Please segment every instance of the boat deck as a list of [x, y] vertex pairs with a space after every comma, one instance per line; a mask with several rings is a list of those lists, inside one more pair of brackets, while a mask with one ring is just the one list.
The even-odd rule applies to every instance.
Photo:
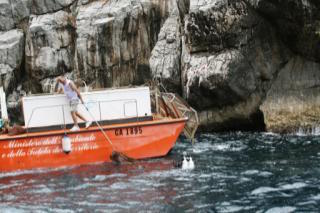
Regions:
[[[30, 137], [35, 137], [46, 136], [50, 135], [51, 136], [65, 134], [74, 134], [86, 132], [96, 131], [100, 131], [99, 127], [94, 123], [92, 123], [92, 126], [88, 128], [82, 128], [81, 127], [79, 131], [70, 131], [69, 129], [51, 130], [35, 132], [27, 132], [22, 134], [16, 135], [11, 136], [7, 134], [0, 134], [0, 141], [18, 139]], [[141, 121], [135, 122], [119, 123], [115, 124], [101, 125], [101, 126], [104, 130], [128, 127], [144, 126], [149, 125], [147, 126], [162, 124], [173, 123], [177, 122], [186, 121], [189, 119], [187, 118], [171, 118], [168, 117], [164, 118], [154, 118], [153, 120], [149, 121]]]

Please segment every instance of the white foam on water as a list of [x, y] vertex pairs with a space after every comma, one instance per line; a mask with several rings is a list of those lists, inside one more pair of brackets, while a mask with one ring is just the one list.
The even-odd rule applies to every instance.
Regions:
[[119, 178], [126, 177], [127, 177], [127, 174], [119, 173], [114, 173], [116, 174], [104, 175], [96, 175], [93, 179], [91, 178], [86, 178], [83, 180], [88, 181], [103, 181], [107, 179]]
[[297, 209], [294, 207], [287, 206], [285, 207], [275, 207], [270, 209], [265, 212], [266, 213], [290, 213], [295, 211]]
[[230, 144], [216, 144], [212, 146], [212, 150], [217, 151], [223, 151], [230, 150]]
[[317, 202], [314, 200], [310, 201], [300, 202], [295, 205], [299, 206], [304, 206], [317, 205]]
[[40, 193], [46, 194], [54, 192], [51, 190], [51, 189], [44, 185], [39, 185], [38, 184], [37, 189], [31, 190], [35, 193], [39, 193], [42, 194]]
[[207, 178], [211, 178], [213, 173], [209, 174], [201, 174], [197, 177], [199, 178], [203, 178], [203, 179]]
[[316, 200], [320, 200], [320, 194], [318, 194], [316, 195], [311, 197], [311, 199]]
[[208, 151], [208, 149], [200, 148], [193, 148], [192, 151], [193, 153], [198, 154]]
[[[54, 209], [49, 209], [52, 211], [56, 213], [72, 213], [75, 211], [71, 210], [64, 209], [52, 208]], [[82, 211], [79, 209], [77, 209], [77, 211]]]
[[108, 178], [118, 178], [127, 177], [127, 174], [121, 173], [114, 173], [116, 174], [112, 174], [105, 176]]
[[103, 175], [97, 175], [92, 179], [95, 181], [103, 181], [107, 179], [107, 176]]
[[242, 176], [239, 180], [240, 184], [241, 183], [252, 181], [252, 179], [243, 177]]
[[182, 198], [190, 197], [194, 196], [194, 193], [186, 193], [182, 194], [179, 194], [173, 198], [174, 200]]
[[196, 154], [197, 154], [210, 151], [235, 151], [233, 152], [241, 151], [246, 148], [247, 148], [247, 146], [243, 144], [244, 143], [240, 140], [234, 140], [232, 141], [203, 141], [200, 143], [195, 143], [195, 144], [192, 149], [192, 152]]
[[254, 175], [262, 177], [269, 177], [273, 175], [273, 173], [266, 171], [252, 170], [248, 170], [246, 171], [241, 173], [242, 175], [249, 176], [254, 176]]
[[71, 190], [77, 191], [78, 190], [82, 190], [88, 188], [92, 186], [97, 187], [98, 185], [97, 184], [85, 183], [80, 185], [79, 185], [75, 187], [72, 187]]
[[[112, 210], [111, 208], [129, 209], [130, 209], [130, 206], [126, 203], [125, 205], [117, 202], [118, 203], [102, 203], [94, 202], [94, 203], [86, 201], [81, 201], [76, 203], [80, 206], [89, 206], [97, 208], [99, 207], [103, 207], [105, 212], [107, 209], [108, 211], [106, 212], [112, 212]], [[113, 211], [117, 212], [121, 212], [122, 211], [118, 211], [120, 210], [118, 209]]]
[[115, 182], [117, 183], [113, 183], [110, 187], [110, 189], [114, 189], [121, 190], [129, 188], [127, 183], [119, 182]]
[[265, 132], [261, 134], [264, 134], [262, 135], [271, 136], [280, 136], [280, 134], [272, 132]]
[[4, 195], [3, 196], [3, 200], [10, 201], [14, 200], [15, 198], [16, 200], [16, 196], [10, 194], [6, 194]]
[[309, 129], [305, 129], [300, 127], [297, 131], [293, 133], [293, 135], [300, 136], [311, 136], [309, 135], [314, 136], [319, 136], [320, 134], [320, 126], [316, 126], [312, 127], [312, 128], [308, 130]]
[[0, 185], [0, 190], [5, 189], [6, 189], [18, 186], [23, 185], [22, 183], [11, 183], [13, 184]]
[[209, 208], [207, 207], [212, 207], [215, 205], [213, 204], [196, 204], [194, 207], [198, 209]]
[[154, 179], [147, 179], [147, 180], [144, 178], [140, 179], [134, 178], [136, 179], [132, 179], [129, 181], [136, 185], [147, 186], [156, 187], [165, 186], [165, 184], [163, 183], [159, 183], [159, 180], [158, 179], [152, 180]]
[[[26, 174], [32, 174], [36, 172], [34, 171], [20, 171], [16, 172], [9, 172], [0, 174], [0, 178], [9, 177], [21, 175]], [[41, 174], [41, 171], [40, 172]]]
[[256, 189], [251, 192], [252, 195], [256, 195], [263, 194], [271, 192], [279, 191], [279, 189], [270, 187], [260, 187]]
[[269, 177], [273, 175], [273, 173], [265, 171], [262, 172], [261, 173], [260, 171], [259, 176], [265, 177]]
[[246, 171], [241, 173], [241, 174], [246, 175], [254, 175], [259, 174], [259, 171], [257, 170], [248, 170]]
[[25, 213], [26, 211], [22, 209], [14, 208], [15, 207], [1, 206], [0, 204], [1, 212], [2, 213]]
[[[10, 177], [14, 176], [18, 176], [28, 174], [40, 174], [52, 172], [56, 171], [60, 171], [68, 169], [69, 170], [79, 167], [81, 166], [76, 165], [78, 166], [66, 166], [55, 168], [41, 168], [29, 170], [21, 170], [13, 172], [7, 172], [0, 174], [0, 178]], [[99, 164], [97, 163], [92, 163], [92, 165]]]
[[243, 207], [233, 205], [233, 206], [224, 207], [224, 208], [221, 212], [231, 213], [234, 212], [238, 212], [243, 210]]
[[228, 213], [239, 212], [243, 210], [243, 207], [235, 205], [233, 205], [229, 202], [223, 202], [218, 206], [217, 207], [218, 212], [224, 213]]
[[[147, 173], [147, 177], [154, 177], [161, 178], [174, 177], [181, 178], [186, 180], [190, 180], [196, 177], [198, 177], [197, 174], [193, 173], [193, 172], [180, 169], [170, 169], [172, 170], [159, 171], [155, 171], [148, 174]], [[157, 181], [159, 180], [158, 178]]]
[[281, 186], [279, 187], [283, 190], [287, 190], [298, 189], [303, 188], [308, 186], [307, 184], [300, 182], [296, 182], [298, 183], [288, 184]]
[[186, 182], [190, 181], [190, 178], [189, 177], [185, 177], [181, 176], [183, 177], [175, 177], [174, 180], [178, 181], [182, 181]]
[[[102, 207], [104, 208], [95, 208], [95, 212], [106, 212], [106, 209], [107, 208]], [[107, 213], [108, 212], [109, 213], [117, 213], [122, 212], [117, 209], [113, 210], [111, 210], [113, 209], [108, 209]]]
[[301, 182], [297, 182], [297, 183], [283, 185], [278, 188], [268, 187], [260, 187], [256, 189], [251, 192], [252, 195], [256, 195], [263, 194], [271, 192], [286, 190], [300, 189], [309, 186], [306, 184]]
[[208, 142], [203, 142], [199, 143], [196, 143], [193, 148], [193, 153], [199, 154], [200, 153], [206, 152], [212, 150], [212, 144]]

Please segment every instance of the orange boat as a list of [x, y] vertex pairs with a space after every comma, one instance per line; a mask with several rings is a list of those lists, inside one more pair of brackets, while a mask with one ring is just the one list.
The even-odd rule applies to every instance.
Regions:
[[[139, 117], [105, 122], [101, 121], [101, 126], [92, 126], [88, 129], [82, 128], [78, 131], [72, 132], [66, 128], [66, 125], [60, 129], [50, 128], [33, 128], [35, 129], [25, 127], [27, 132], [22, 134], [11, 136], [4, 134], [0, 135], [0, 171], [3, 172], [40, 168], [53, 168], [101, 162], [111, 162], [110, 158], [112, 151], [120, 152], [129, 157], [135, 159], [141, 159], [165, 156], [174, 146], [178, 137], [183, 130], [188, 119], [184, 114], [192, 108], [186, 106], [184, 111], [181, 107], [174, 106], [174, 102], [167, 102], [165, 97], [168, 97], [165, 94], [161, 95], [154, 95], [152, 101], [156, 104], [157, 112], [150, 116], [146, 116], [144, 120]], [[62, 143], [65, 136], [69, 138], [71, 142], [71, 152], [65, 152]], [[188, 137], [188, 129], [188, 124], [185, 129], [185, 132]], [[194, 134], [195, 129], [191, 134]]]

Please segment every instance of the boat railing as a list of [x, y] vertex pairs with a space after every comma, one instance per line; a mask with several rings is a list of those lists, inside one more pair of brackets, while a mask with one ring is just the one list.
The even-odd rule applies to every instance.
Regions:
[[63, 120], [63, 124], [65, 128], [66, 122], [65, 123], [64, 109], [64, 105], [53, 105], [51, 106], [42, 106], [36, 107], [32, 109], [31, 114], [26, 125], [25, 126], [26, 132], [28, 132], [30, 124], [30, 122], [31, 122], [35, 112], [39, 110], [49, 108], [53, 108], [60, 107], [61, 109]]
[[[99, 101], [90, 101], [84, 104], [79, 104], [82, 105], [86, 108], [90, 110], [90, 107], [86, 106], [87, 105], [94, 104], [98, 104], [99, 108], [99, 119], [102, 120], [101, 105], [101, 104], [105, 103], [118, 102], [123, 102], [123, 116], [126, 117], [138, 117], [138, 101], [135, 99], [117, 99], [117, 100]], [[126, 105], [131, 104], [129, 103], [134, 103], [135, 105], [135, 115], [131, 116], [128, 116], [126, 113]]]
[[[90, 115], [91, 118], [92, 116], [91, 112], [90, 114], [90, 109], [91, 108], [86, 105], [91, 104], [98, 104], [99, 116], [99, 121], [103, 120], [102, 119], [102, 113], [101, 106], [105, 103], [119, 102], [123, 102], [123, 117], [126, 118], [137, 117], [138, 120], [138, 101], [135, 99], [119, 99], [118, 100], [114, 100], [94, 101], [90, 101], [86, 103], [82, 104], [82, 103], [78, 105], [83, 106], [84, 106], [85, 109], [89, 111]], [[59, 111], [61, 112], [62, 120], [60, 124], [60, 122], [56, 125], [61, 125], [65, 130], [67, 125], [66, 120], [65, 111], [65, 107], [69, 105], [53, 105], [49, 106], [42, 106], [36, 107], [32, 109], [31, 114], [25, 126], [27, 133], [30, 126], [30, 124], [33, 118], [36, 111], [47, 108], [60, 108]], [[127, 115], [127, 105], [133, 103], [135, 106], [135, 115]]]

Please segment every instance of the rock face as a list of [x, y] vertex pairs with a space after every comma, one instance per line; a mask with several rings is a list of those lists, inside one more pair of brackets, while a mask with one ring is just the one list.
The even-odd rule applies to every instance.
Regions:
[[13, 20], [11, 6], [9, 0], [0, 0], [0, 30], [2, 31], [9, 30], [14, 28], [14, 22]]
[[12, 15], [14, 20], [16, 24], [19, 24], [22, 20], [26, 19], [30, 16], [30, 12], [32, 4], [32, 1], [30, 0], [10, 0], [12, 11]]
[[210, 4], [200, 5], [192, 4], [190, 12], [185, 25], [186, 30], [185, 47], [183, 52], [182, 73], [183, 84], [184, 88], [183, 93], [184, 97], [198, 109], [203, 111], [200, 115], [200, 119], [202, 124], [211, 129], [251, 129], [252, 127], [263, 128], [263, 119], [259, 110], [259, 107], [276, 73], [288, 59], [288, 54], [280, 41], [277, 40], [276, 35], [270, 24], [263, 19], [244, 2], [238, 1], [214, 1]]
[[289, 62], [281, 69], [261, 107], [263, 113], [266, 126], [268, 131], [283, 132], [293, 132], [299, 129], [307, 131], [319, 126], [319, 89], [320, 84], [319, 80], [320, 60], [320, 2], [315, 0], [304, 1], [300, 0], [297, 1], [288, 0], [284, 1], [261, 1], [256, 4], [257, 9], [261, 13], [271, 22], [278, 33], [278, 35], [286, 46], [293, 54]]
[[167, 19], [162, 28], [160, 32], [158, 37], [158, 41], [152, 51], [150, 62], [151, 73], [153, 77], [158, 79], [166, 85], [169, 90], [176, 91], [181, 91], [181, 79], [179, 69], [180, 71], [181, 57], [181, 39], [180, 30], [179, 26], [180, 20], [179, 16], [172, 16]]
[[32, 13], [35, 14], [39, 15], [49, 13], [55, 12], [62, 9], [66, 8], [72, 4], [76, 0], [32, 0], [32, 6], [31, 4]]
[[319, 98], [320, 90], [320, 64], [310, 61], [308, 61], [300, 57], [293, 57], [279, 73], [277, 78], [268, 92], [268, 94], [261, 107], [264, 114], [264, 117], [267, 129], [274, 132], [294, 132], [303, 129], [306, 131], [310, 131], [314, 128], [320, 125], [319, 117], [320, 113], [320, 96]]
[[1, 84], [10, 95], [11, 104], [25, 93], [53, 92], [56, 75], [64, 74], [84, 80], [93, 88], [133, 85], [142, 84], [152, 79], [159, 79], [169, 91], [179, 92], [199, 112], [201, 124], [204, 130], [261, 129], [280, 132], [295, 131], [298, 127], [311, 128], [318, 125], [318, 99], [320, 51], [320, 4], [318, 0], [155, 0], [0, 0], [0, 60]]
[[11, 92], [14, 88], [14, 85], [21, 75], [23, 57], [24, 47], [24, 38], [23, 34], [21, 30], [11, 30], [6, 32], [0, 32], [0, 75], [1, 73], [0, 80], [0, 84], [4, 87], [5, 91]]
[[29, 22], [29, 27], [26, 36], [26, 71], [29, 78], [38, 81], [51, 76], [56, 76], [63, 73], [73, 71], [74, 44], [73, 41], [75, 37], [75, 33], [72, 18], [68, 12], [60, 11], [52, 14], [36, 16], [31, 16]]
[[150, 74], [148, 61], [152, 49], [156, 41], [159, 30], [161, 17], [159, 7], [151, 4], [149, 5], [134, 1], [121, 0], [123, 1], [100, 1], [94, 2], [88, 5], [79, 6], [77, 9], [76, 24], [77, 28], [76, 51], [75, 59], [76, 69], [80, 77], [90, 83], [94, 82], [96, 87], [105, 87], [126, 85], [133, 84], [142, 84], [144, 80], [150, 78]]
[[314, 61], [320, 62], [320, 23], [319, 25], [320, 17], [319, 9], [320, 7], [320, 2], [316, 0], [291, 0], [279, 1], [281, 0], [273, 1], [263, 1], [259, 0], [255, 5], [259, 12], [272, 22], [274, 27], [277, 31], [282, 40], [291, 51], [296, 54], [302, 56], [307, 59]]

